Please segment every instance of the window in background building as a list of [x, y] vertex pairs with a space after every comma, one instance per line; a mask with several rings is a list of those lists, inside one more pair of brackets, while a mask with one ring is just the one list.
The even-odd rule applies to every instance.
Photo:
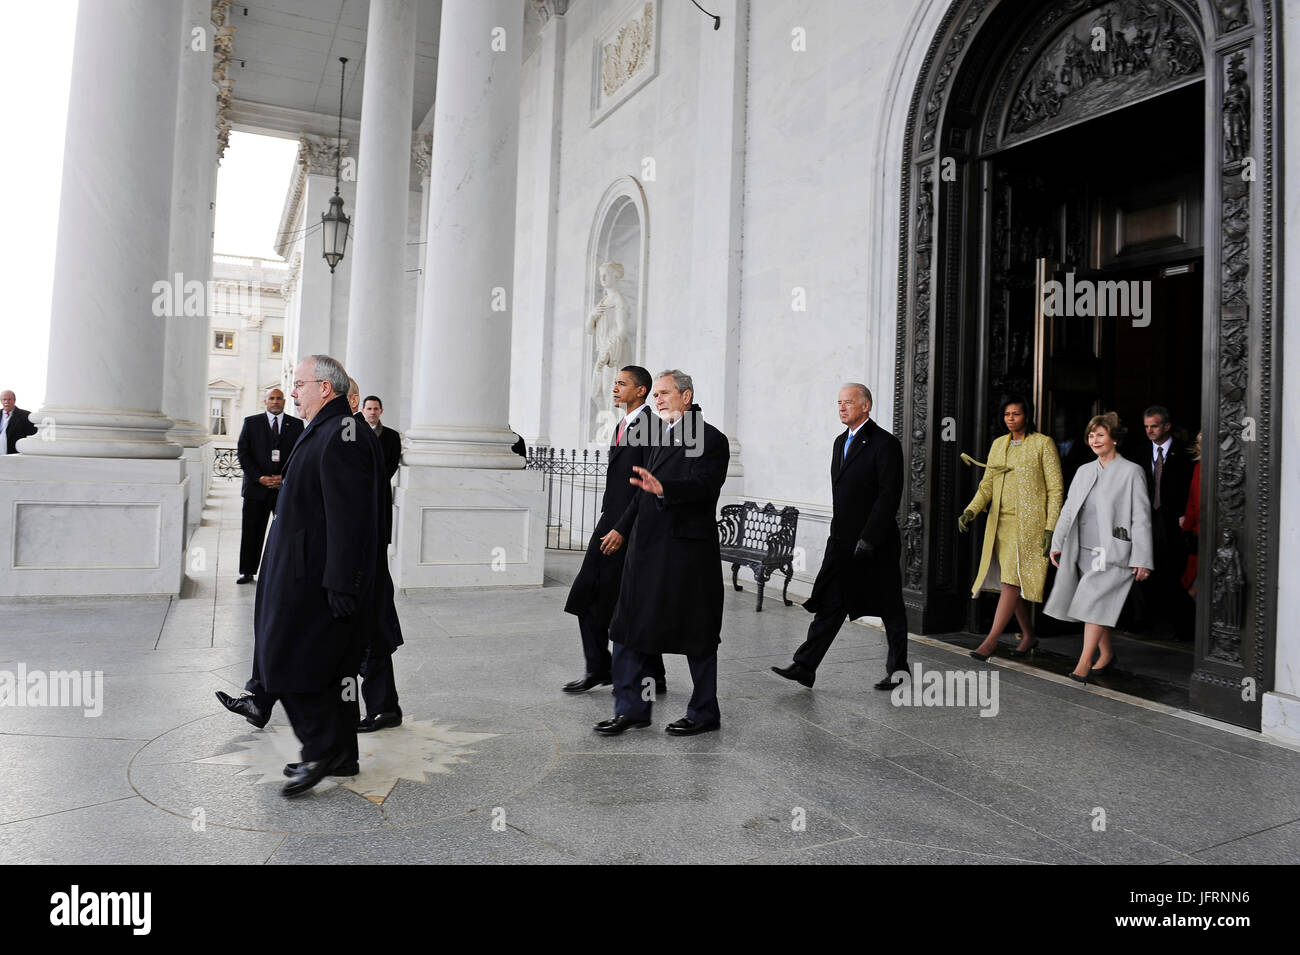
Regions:
[[272, 335], [270, 352], [274, 355], [278, 355], [282, 353], [283, 349], [283, 336], [279, 335]]
[[228, 434], [227, 422], [229, 414], [229, 399], [210, 398], [210, 407], [211, 431], [212, 435], [224, 435]]
[[214, 334], [214, 340], [213, 347], [215, 351], [224, 351], [233, 352], [235, 347], [235, 333], [231, 331], [216, 331]]

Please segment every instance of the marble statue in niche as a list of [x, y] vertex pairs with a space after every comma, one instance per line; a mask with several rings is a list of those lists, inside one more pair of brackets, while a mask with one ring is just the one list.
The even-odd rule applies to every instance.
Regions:
[[600, 265], [598, 273], [603, 295], [588, 318], [587, 329], [594, 339], [593, 362], [590, 384], [590, 393], [593, 406], [591, 440], [608, 444], [618, 417], [613, 405], [612, 390], [618, 371], [633, 360], [631, 306], [617, 286], [625, 275], [623, 266], [616, 262], [607, 262]]

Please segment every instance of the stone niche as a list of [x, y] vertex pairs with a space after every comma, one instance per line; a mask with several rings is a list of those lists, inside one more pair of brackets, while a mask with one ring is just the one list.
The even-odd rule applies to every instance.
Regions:
[[596, 210], [588, 246], [583, 317], [582, 433], [584, 441], [593, 448], [607, 446], [618, 415], [596, 369], [599, 336], [612, 318], [608, 310], [598, 321], [597, 335], [592, 333], [592, 320], [608, 291], [601, 283], [601, 265], [615, 263], [622, 267], [623, 276], [610, 284], [609, 292], [619, 294], [626, 302], [626, 329], [627, 343], [621, 364], [644, 364], [645, 314], [648, 254], [648, 220], [645, 193], [636, 177], [624, 176], [614, 181], [606, 190]]

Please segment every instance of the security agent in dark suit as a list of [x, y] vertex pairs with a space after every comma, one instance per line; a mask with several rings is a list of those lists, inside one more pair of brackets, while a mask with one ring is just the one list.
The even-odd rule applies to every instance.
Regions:
[[16, 446], [20, 439], [37, 434], [37, 428], [30, 420], [30, 411], [16, 407], [16, 394], [10, 390], [0, 391], [0, 456], [19, 453]]
[[[391, 481], [400, 464], [401, 450], [401, 436], [399, 432], [382, 424], [383, 405], [381, 399], [373, 394], [362, 399], [361, 412], [365, 420], [379, 441], [383, 453], [384, 469], [383, 491], [385, 495], [388, 519], [391, 529], [392, 486]], [[391, 542], [391, 532], [385, 542]]]
[[243, 474], [242, 494], [243, 498], [239, 571], [238, 584], [252, 583], [260, 562], [267, 521], [275, 509], [283, 463], [303, 430], [303, 422], [284, 413], [285, 398], [280, 388], [270, 388], [265, 397], [265, 412], [246, 417], [236, 447]]
[[1183, 639], [1191, 639], [1196, 606], [1181, 587], [1181, 579], [1188, 557], [1178, 522], [1184, 511], [1195, 465], [1188, 450], [1172, 437], [1172, 419], [1167, 408], [1155, 404], [1144, 411], [1144, 425], [1147, 441], [1138, 443], [1138, 463], [1144, 467], [1152, 508], [1152, 528], [1155, 567], [1150, 575], [1141, 585], [1149, 626]]
[[610, 735], [649, 725], [654, 695], [646, 673], [649, 656], [658, 653], [685, 653], [694, 686], [685, 717], [665, 727], [670, 735], [686, 736], [720, 729], [720, 712], [717, 699], [717, 656], [723, 608], [723, 588], [716, 508], [731, 456], [727, 436], [704, 421], [700, 407], [694, 403], [693, 381], [686, 373], [672, 369], [657, 376], [652, 391], [662, 422], [657, 446], [652, 445], [646, 467], [635, 466], [631, 485], [640, 488], [618, 600], [608, 632], [614, 644], [612, 663], [616, 715], [593, 726], [597, 734]]
[[[585, 661], [584, 676], [562, 686], [566, 693], [580, 693], [612, 682], [608, 630], [620, 589], [626, 552], [625, 543], [635, 519], [640, 495], [630, 482], [634, 467], [646, 466], [652, 427], [659, 423], [645, 404], [652, 384], [649, 371], [640, 366], [628, 365], [617, 374], [613, 388], [614, 403], [625, 412], [612, 435], [600, 517], [588, 545], [582, 565], [572, 585], [564, 610], [578, 617]], [[649, 671], [656, 683], [656, 695], [662, 695], [667, 687], [661, 653], [648, 656]]]
[[374, 556], [376, 571], [374, 614], [363, 621], [366, 631], [366, 644], [359, 670], [362, 679], [361, 692], [366, 705], [366, 717], [357, 724], [357, 732], [372, 732], [401, 725], [402, 717], [391, 659], [392, 653], [404, 642], [395, 606], [395, 592], [388, 565], [388, 544], [391, 538], [392, 509], [391, 478], [400, 457], [400, 438], [392, 452], [392, 470], [388, 469], [388, 452], [374, 426], [379, 416], [357, 410], [359, 406], [372, 406], [377, 403], [382, 415], [382, 403], [373, 395], [361, 402], [358, 384], [349, 376], [348, 404], [366, 442], [374, 439], [375, 451], [381, 462], [381, 477], [377, 485], [379, 528], [376, 538], [377, 548]]
[[823, 562], [804, 609], [816, 614], [803, 644], [797, 649], [790, 667], [771, 667], [779, 675], [812, 688], [816, 670], [845, 621], [868, 615], [882, 617], [888, 642], [886, 677], [874, 685], [877, 690], [893, 690], [892, 674], [907, 670], [907, 624], [900, 567], [901, 541], [897, 521], [903, 482], [903, 459], [900, 441], [868, 418], [873, 403], [869, 389], [860, 383], [847, 383], [838, 394], [839, 419], [848, 429], [834, 441], [831, 468], [833, 516]]
[[326, 355], [303, 358], [296, 369], [293, 395], [308, 424], [285, 465], [282, 487], [258, 585], [254, 619], [256, 665], [268, 691], [280, 698], [302, 747], [302, 761], [285, 767], [290, 779], [282, 791], [287, 798], [306, 792], [327, 775], [355, 775], [358, 770], [357, 726], [360, 712], [354, 680], [369, 636], [366, 622], [374, 616], [379, 492], [377, 488], [382, 468], [378, 446], [351, 415], [346, 398], [347, 378], [340, 364]]

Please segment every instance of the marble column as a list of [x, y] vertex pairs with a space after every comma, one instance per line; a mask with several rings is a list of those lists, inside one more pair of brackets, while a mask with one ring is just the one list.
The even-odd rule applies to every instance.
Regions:
[[[216, 88], [213, 82], [214, 31], [209, 0], [185, 0], [180, 49], [178, 93], [174, 142], [167, 280], [172, 283], [176, 301], [184, 301], [186, 288], [206, 288], [211, 277], [213, 209], [217, 175]], [[189, 482], [186, 523], [190, 533], [199, 525], [205, 484], [201, 446], [209, 440], [207, 399], [209, 326], [206, 306], [199, 315], [178, 308], [165, 318], [167, 360], [163, 367], [163, 412], [175, 423], [167, 436], [182, 447]]]
[[370, 0], [356, 188], [355, 238], [353, 244], [352, 287], [349, 303], [345, 365], [363, 392], [396, 398], [401, 376], [399, 361], [401, 318], [406, 298], [405, 274], [416, 29], [416, 0]]
[[527, 291], [528, 300], [517, 322], [522, 354], [531, 357], [514, 375], [520, 390], [515, 403], [520, 418], [512, 423], [531, 445], [550, 445], [549, 433], [552, 362], [551, 336], [554, 317], [554, 302], [560, 160], [560, 129], [562, 125], [563, 83], [567, 0], [535, 0], [534, 5], [545, 18], [538, 36], [536, 143], [531, 152], [533, 191], [530, 199], [532, 207], [532, 228], [528, 245], [530, 286]]
[[79, 7], [70, 88], [50, 333], [46, 403], [35, 416], [41, 433], [20, 442], [20, 453], [0, 472], [0, 539], [10, 544], [0, 558], [0, 594], [177, 593], [180, 587], [184, 524], [185, 479], [180, 446], [166, 439], [173, 422], [161, 413], [165, 333], [154, 284], [167, 279], [182, 8], [169, 0], [102, 0]]
[[508, 421], [515, 236], [515, 213], [523, 6], [515, 0], [445, 0], [442, 12], [431, 166], [424, 300], [411, 427], [407, 432], [398, 492], [398, 558], [394, 574], [399, 586], [541, 585], [545, 502], [537, 474], [522, 471], [523, 459], [510, 450], [515, 438]]

